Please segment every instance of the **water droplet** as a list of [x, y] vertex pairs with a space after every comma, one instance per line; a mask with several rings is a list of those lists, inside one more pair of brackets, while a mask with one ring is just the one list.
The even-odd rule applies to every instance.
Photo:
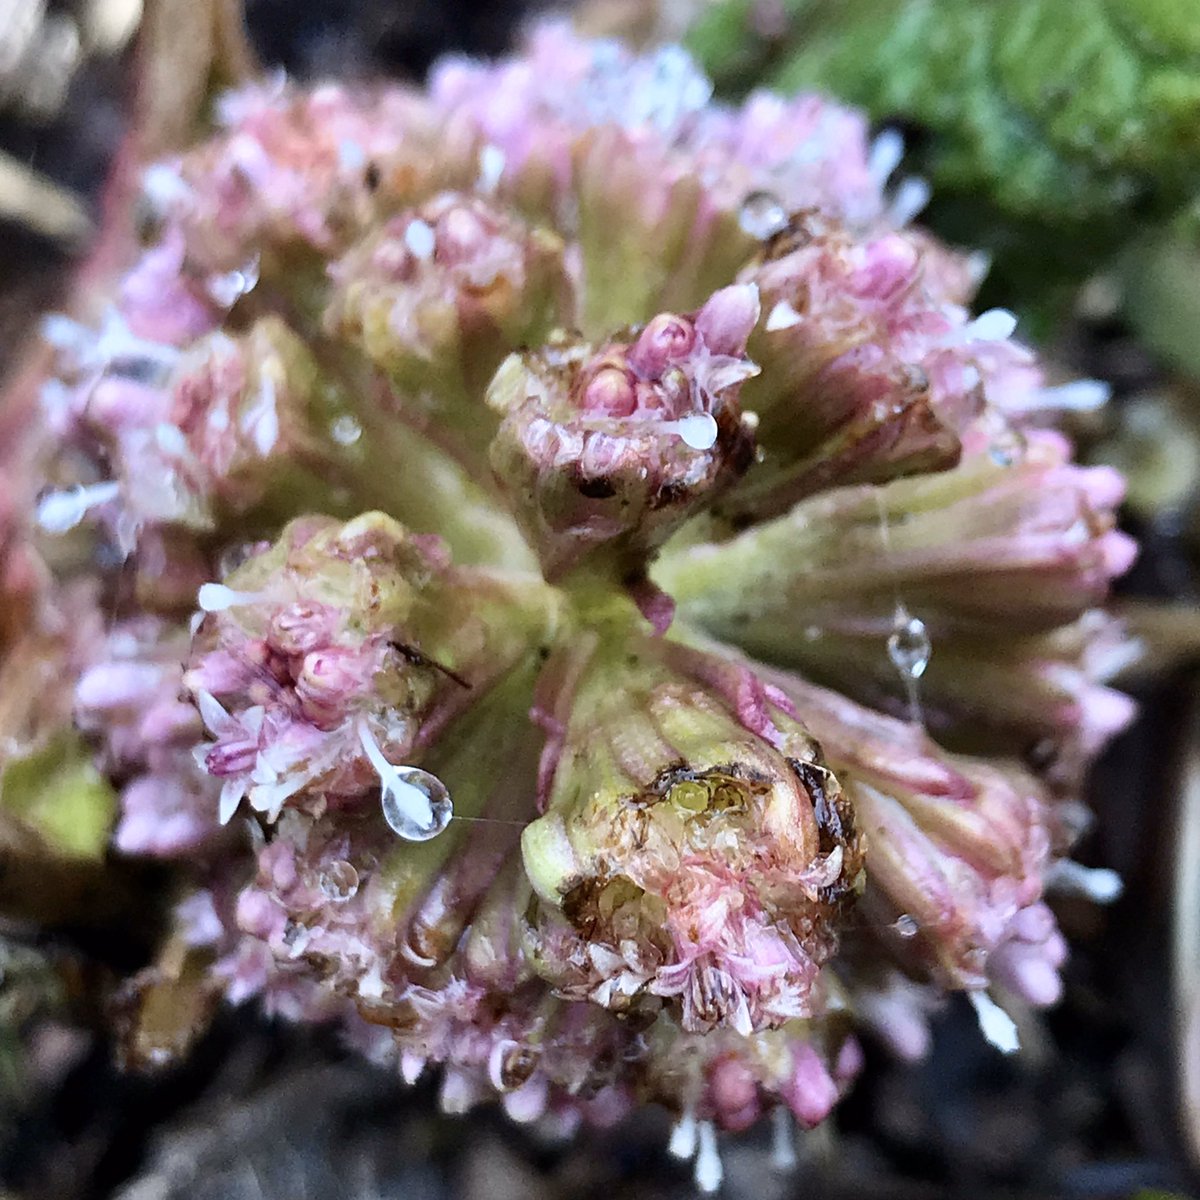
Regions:
[[927, 628], [921, 619], [910, 615], [902, 606], [898, 606], [893, 629], [887, 640], [887, 649], [890, 660], [903, 677], [909, 680], [918, 680], [924, 673], [930, 660], [932, 648]]
[[410, 841], [427, 841], [438, 835], [446, 828], [453, 814], [453, 806], [449, 791], [437, 777], [418, 768], [402, 767], [395, 769], [394, 778], [383, 788], [382, 797], [383, 814], [389, 825], [400, 837]]
[[207, 279], [206, 286], [209, 295], [215, 303], [224, 308], [229, 309], [242, 297], [254, 289], [258, 285], [260, 265], [257, 257], [247, 262], [242, 268], [212, 275]]
[[342, 414], [334, 419], [330, 425], [330, 433], [334, 441], [343, 446], [349, 446], [358, 442], [362, 435], [362, 428], [358, 421], [350, 414]]
[[352, 899], [359, 889], [359, 874], [352, 864], [344, 860], [336, 860], [319, 873], [319, 886], [321, 891], [330, 901], [343, 902]]
[[919, 932], [920, 926], [916, 918], [909, 914], [901, 914], [896, 920], [891, 927], [901, 938], [910, 939]]
[[716, 420], [709, 413], [698, 413], [688, 415], [670, 424], [673, 429], [689, 448], [702, 451], [709, 450], [717, 443], [719, 432]]
[[746, 196], [739, 211], [738, 220], [740, 228], [751, 237], [764, 241], [781, 232], [787, 225], [787, 213], [777, 196], [767, 191], [755, 191]]
[[673, 785], [668, 792], [667, 797], [674, 804], [690, 812], [703, 812], [708, 808], [710, 797], [708, 788], [702, 782], [691, 780], [684, 780]]

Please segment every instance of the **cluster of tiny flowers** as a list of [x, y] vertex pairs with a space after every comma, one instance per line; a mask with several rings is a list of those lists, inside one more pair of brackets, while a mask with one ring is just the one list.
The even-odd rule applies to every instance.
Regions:
[[[1097, 385], [1049, 386], [1006, 311], [969, 312], [983, 265], [909, 226], [923, 185], [896, 178], [897, 138], [870, 140], [864, 118], [819, 97], [758, 95], [727, 109], [679, 49], [638, 56], [550, 25], [506, 63], [443, 62], [427, 88], [260, 85], [223, 98], [211, 140], [146, 172], [144, 242], [96, 330], [56, 317], [45, 326], [58, 366], [43, 394], [42, 492], [0, 510], [0, 587], [23, 622], [0, 626], [10, 657], [31, 639], [58, 671], [56, 713], [119, 794], [115, 850], [170, 861], [180, 882], [170, 939], [200, 957], [206, 989], [299, 1021], [339, 1023], [349, 1042], [410, 1078], [437, 1064], [447, 1112], [499, 1097], [511, 1117], [567, 1129], [659, 1102], [678, 1118], [673, 1144], [709, 1190], [721, 1177], [715, 1135], [773, 1113], [811, 1127], [827, 1117], [862, 1065], [861, 1035], [912, 1058], [927, 1047], [929, 1014], [956, 991], [976, 1006], [983, 1036], [1010, 1051], [1031, 1009], [1056, 1002], [1066, 948], [1046, 899], [1055, 886], [1110, 892], [1112, 880], [1071, 863], [1084, 771], [1133, 710], [1105, 676], [1127, 654], [1123, 631], [1100, 607], [1134, 547], [1114, 526], [1123, 481], [1111, 470], [1075, 466], [1053, 411], [1100, 399]], [[40, 623], [83, 606], [108, 633], [45, 638]], [[0, 729], [7, 754], [21, 754], [21, 730]]]

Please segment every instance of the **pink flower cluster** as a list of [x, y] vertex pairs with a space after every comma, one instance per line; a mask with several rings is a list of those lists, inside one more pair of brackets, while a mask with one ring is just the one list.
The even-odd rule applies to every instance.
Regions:
[[[654, 1100], [678, 1116], [673, 1144], [708, 1189], [720, 1180], [714, 1130], [744, 1128], [772, 1109], [812, 1126], [828, 1114], [861, 1067], [860, 1030], [912, 1057], [928, 1044], [928, 1016], [953, 992], [969, 996], [989, 1040], [1011, 1050], [1027, 1009], [1056, 1001], [1065, 949], [1047, 894], [1069, 849], [1086, 767], [1133, 711], [1106, 679], [1129, 645], [1102, 603], [1135, 549], [1114, 524], [1123, 484], [1112, 470], [1076, 466], [1048, 411], [1099, 399], [1096, 386], [1049, 389], [1007, 312], [969, 313], [980, 264], [906, 225], [917, 185], [893, 184], [895, 139], [868, 144], [863, 116], [816, 97], [753, 96], [737, 109], [711, 103], [707, 81], [677, 48], [640, 56], [548, 26], [521, 56], [498, 64], [442, 63], [428, 89], [258, 86], [224, 98], [213, 138], [146, 173], [150, 243], [117, 287], [98, 330], [52, 318], [57, 377], [44, 387], [41, 494], [0, 500], [1, 681], [31, 661], [60, 681], [38, 725], [84, 735], [92, 766], [119, 796], [114, 850], [170, 861], [181, 899], [163, 956], [191, 955], [204, 995], [259, 1002], [290, 1019], [339, 1023], [351, 1044], [412, 1077], [438, 1063], [448, 1112], [497, 1095], [516, 1121], [608, 1122]], [[28, 751], [0, 698], [0, 757]]]

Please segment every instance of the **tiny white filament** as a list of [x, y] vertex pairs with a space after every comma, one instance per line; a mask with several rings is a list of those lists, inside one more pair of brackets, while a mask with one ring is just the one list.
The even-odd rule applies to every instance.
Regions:
[[985, 992], [976, 990], [968, 993], [968, 997], [975, 1010], [983, 1036], [992, 1046], [1006, 1054], [1011, 1054], [1017, 1051], [1020, 1045], [1017, 1026], [1010, 1016]]

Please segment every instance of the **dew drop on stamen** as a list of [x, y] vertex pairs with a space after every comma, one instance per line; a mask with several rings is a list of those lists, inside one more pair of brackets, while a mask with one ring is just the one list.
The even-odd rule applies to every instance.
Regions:
[[891, 927], [901, 938], [910, 939], [916, 936], [920, 928], [918, 920], [910, 914], [903, 914], [896, 919]]
[[453, 806], [449, 791], [437, 777], [418, 768], [396, 768], [398, 779], [383, 788], [382, 801], [383, 814], [388, 824], [400, 837], [410, 841], [427, 841], [440, 834], [448, 825], [453, 815]]
[[781, 232], [787, 225], [787, 213], [780, 201], [773, 193], [759, 190], [748, 194], [741, 205], [738, 216], [739, 227], [748, 235], [763, 242]]

